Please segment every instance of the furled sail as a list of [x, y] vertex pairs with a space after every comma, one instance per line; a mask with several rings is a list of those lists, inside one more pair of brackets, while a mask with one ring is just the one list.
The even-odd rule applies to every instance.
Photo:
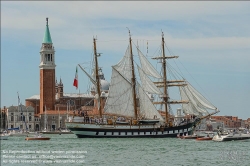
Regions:
[[205, 116], [203, 115], [208, 115], [209, 113], [208, 109], [212, 110], [216, 110], [218, 109], [214, 106], [206, 99], [196, 90], [188, 83], [187, 86], [183, 87], [179, 87], [182, 100], [187, 100], [190, 102], [187, 104], [183, 104], [182, 109], [183, 107], [183, 111], [187, 114], [191, 114], [200, 115]]
[[157, 119], [158, 117], [160, 121], [163, 121], [163, 118], [162, 117], [157, 110], [153, 104], [150, 100], [148, 96], [143, 90], [141, 86], [140, 86], [138, 82], [137, 84], [139, 88], [139, 95], [140, 111], [140, 116], [145, 118], [148, 119], [152, 119], [156, 116]]
[[141, 68], [137, 65], [137, 67], [139, 74], [142, 86], [144, 91], [154, 94], [162, 94], [162, 93], [155, 85], [148, 77]]
[[147, 59], [139, 49], [140, 48], [137, 48], [140, 61], [142, 70], [149, 76], [151, 76], [155, 78], [162, 78], [161, 76], [157, 71]]
[[104, 108], [104, 112], [108, 113], [121, 115], [126, 116], [134, 117], [134, 111], [132, 93], [132, 87], [130, 82], [122, 76], [120, 72], [113, 66], [112, 71], [111, 81], [109, 89], [109, 94]]

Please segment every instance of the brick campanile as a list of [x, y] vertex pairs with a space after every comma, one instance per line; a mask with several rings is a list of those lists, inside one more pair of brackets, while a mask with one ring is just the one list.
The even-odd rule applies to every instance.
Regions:
[[40, 72], [40, 112], [38, 113], [43, 113], [46, 107], [47, 110], [54, 110], [55, 108], [55, 66], [56, 68], [55, 61], [55, 52], [50, 34], [48, 22], [48, 18], [46, 18], [46, 28], [44, 37], [42, 45], [40, 52], [40, 66], [39, 64]]

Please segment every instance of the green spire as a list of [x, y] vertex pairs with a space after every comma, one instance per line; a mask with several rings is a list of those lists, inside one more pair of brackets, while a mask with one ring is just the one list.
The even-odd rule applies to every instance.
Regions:
[[52, 40], [50, 34], [48, 23], [48, 18], [46, 18], [46, 28], [43, 40], [43, 43], [52, 43]]

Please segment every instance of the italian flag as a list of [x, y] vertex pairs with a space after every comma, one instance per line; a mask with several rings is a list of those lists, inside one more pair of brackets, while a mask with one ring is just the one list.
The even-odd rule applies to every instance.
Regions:
[[73, 85], [74, 86], [75, 86], [77, 90], [78, 86], [78, 71], [76, 66], [76, 71], [74, 80]]

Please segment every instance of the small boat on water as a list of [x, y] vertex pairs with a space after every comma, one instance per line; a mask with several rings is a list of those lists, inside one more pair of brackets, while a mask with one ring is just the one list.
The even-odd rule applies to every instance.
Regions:
[[179, 135], [176, 137], [183, 139], [193, 139], [202, 138], [206, 136], [196, 135], [198, 134], [194, 134], [192, 135], [185, 135], [179, 136]]
[[179, 137], [182, 139], [192, 139], [203, 138], [205, 136], [192, 135], [187, 135], [189, 136], [185, 136]]
[[2, 134], [0, 136], [0, 140], [8, 140], [8, 137], [10, 136]]
[[49, 137], [45, 137], [42, 135], [38, 133], [39, 134], [37, 134], [33, 136], [28, 136], [24, 139], [27, 140], [50, 140], [50, 138]]
[[48, 134], [61, 134], [59, 135], [64, 134], [73, 134], [70, 130], [66, 129], [63, 129], [59, 130], [52, 131], [44, 130], [39, 133]]
[[250, 139], [250, 134], [234, 133], [229, 133], [231, 134], [223, 135], [219, 134], [215, 135], [212, 139], [214, 141], [222, 142], [223, 141], [232, 141], [241, 140], [245, 140]]
[[214, 135], [214, 132], [205, 132], [205, 134], [208, 134], [206, 136], [198, 138], [195, 139], [198, 141], [205, 141], [212, 140]]
[[223, 131], [223, 129], [219, 131], [218, 130], [217, 135], [214, 136], [212, 140], [215, 141], [221, 142], [222, 141], [229, 141], [244, 140], [250, 139], [250, 133], [248, 132], [245, 133], [239, 130], [238, 131], [232, 130], [234, 131], [226, 131], [228, 132]]
[[26, 137], [25, 140], [50, 140], [50, 138], [48, 137], [39, 137], [41, 138], [37, 137]]
[[201, 138], [196, 138], [197, 141], [205, 141], [212, 140], [214, 138], [212, 137], [199, 137]]
[[6, 132], [2, 132], [0, 135], [0, 140], [8, 140], [9, 134]]
[[11, 136], [18, 137], [27, 136], [25, 135], [29, 134], [28, 130], [26, 133], [26, 131], [22, 132], [24, 131], [10, 131], [9, 135]]

